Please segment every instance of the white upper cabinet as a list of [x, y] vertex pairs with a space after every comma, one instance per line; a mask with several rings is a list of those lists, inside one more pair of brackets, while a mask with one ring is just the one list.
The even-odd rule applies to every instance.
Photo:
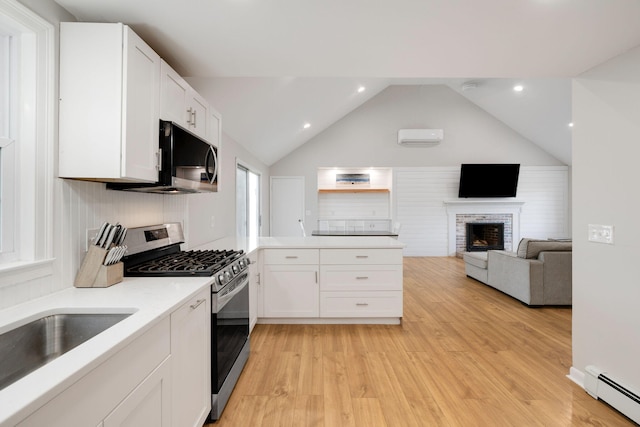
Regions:
[[207, 126], [209, 106], [206, 100], [201, 96], [174, 70], [162, 59], [161, 73], [160, 104], [160, 118], [164, 120], [172, 121], [195, 134], [204, 139], [208, 139], [208, 133]]
[[158, 178], [160, 58], [150, 47], [127, 26], [119, 23], [60, 23], [60, 82], [59, 177], [85, 179], [109, 182], [155, 182]]
[[209, 142], [219, 148], [221, 143], [221, 114], [209, 105], [209, 114], [207, 126], [207, 138]]

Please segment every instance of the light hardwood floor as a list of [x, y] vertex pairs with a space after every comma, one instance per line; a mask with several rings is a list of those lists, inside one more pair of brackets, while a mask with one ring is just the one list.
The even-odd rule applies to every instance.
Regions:
[[603, 403], [596, 401], [566, 377], [571, 365], [571, 308], [528, 308], [516, 300], [465, 276], [463, 261], [455, 258], [415, 258], [404, 260], [404, 319], [400, 326], [348, 325], [257, 325], [251, 336], [251, 356], [221, 418], [210, 427], [307, 426], [388, 426], [629, 426], [634, 424]]

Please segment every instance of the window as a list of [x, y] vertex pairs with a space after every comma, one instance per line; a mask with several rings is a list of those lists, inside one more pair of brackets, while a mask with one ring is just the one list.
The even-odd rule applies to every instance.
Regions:
[[4, 28], [0, 27], [0, 261], [11, 261], [17, 259], [15, 251], [15, 208], [16, 204], [15, 197], [15, 178], [16, 174], [15, 163], [15, 146], [14, 141], [11, 137], [14, 132], [10, 123], [12, 118], [11, 111], [15, 110], [13, 91], [12, 77], [15, 76], [15, 60], [11, 58], [12, 51], [13, 37]]
[[22, 271], [30, 265], [37, 265], [52, 257], [52, 218], [53, 156], [54, 48], [54, 33], [53, 26], [15, 0], [0, 1], [0, 273], [4, 275], [18, 266]]
[[261, 221], [260, 214], [260, 176], [241, 164], [237, 164], [236, 183], [236, 226], [237, 230], [236, 235], [242, 237], [257, 238], [260, 234], [260, 225]]

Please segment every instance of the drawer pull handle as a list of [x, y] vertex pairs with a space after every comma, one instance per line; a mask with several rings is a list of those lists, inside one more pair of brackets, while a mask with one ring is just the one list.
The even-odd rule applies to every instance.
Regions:
[[190, 305], [190, 308], [193, 310], [197, 308], [199, 306], [207, 300], [205, 299], [198, 299], [194, 304]]
[[367, 306], [370, 304], [366, 303], [356, 303], [356, 306]]
[[365, 255], [364, 255], [357, 255], [356, 258], [361, 259], [365, 259], [369, 257]]
[[356, 279], [359, 280], [365, 280], [369, 278], [366, 276], [357, 276]]
[[299, 257], [297, 256], [287, 256], [284, 258], [289, 259], [296, 259]]

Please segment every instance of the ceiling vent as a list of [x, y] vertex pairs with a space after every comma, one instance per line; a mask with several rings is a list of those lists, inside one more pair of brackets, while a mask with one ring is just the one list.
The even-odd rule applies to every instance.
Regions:
[[414, 146], [418, 147], [423, 146], [434, 146], [439, 144], [443, 138], [443, 129], [400, 129], [398, 132], [398, 144], [405, 146]]

